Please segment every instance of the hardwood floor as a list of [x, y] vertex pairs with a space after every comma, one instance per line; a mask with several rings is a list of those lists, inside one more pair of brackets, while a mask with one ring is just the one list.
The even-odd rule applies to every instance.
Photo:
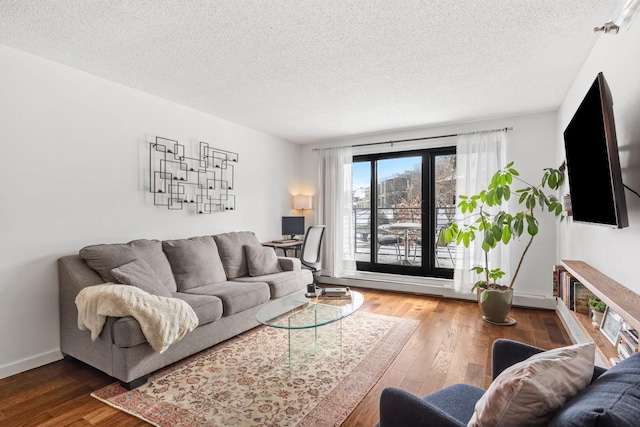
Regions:
[[[378, 419], [378, 402], [381, 391], [388, 386], [400, 387], [421, 397], [448, 385], [463, 382], [486, 388], [490, 382], [490, 344], [497, 338], [514, 339], [547, 349], [572, 344], [554, 311], [514, 308], [511, 315], [518, 320], [515, 326], [505, 327], [492, 325], [482, 321], [477, 303], [418, 295], [359, 289], [365, 296], [365, 303], [361, 310], [373, 313], [421, 320], [420, 325], [386, 372], [345, 421], [343, 427], [362, 426], [371, 427]], [[143, 426], [147, 424], [132, 416], [110, 407], [91, 397], [89, 393], [113, 382], [111, 378], [92, 368], [77, 362], [62, 360], [33, 370], [0, 380], [0, 425], [4, 427], [17, 426]]]

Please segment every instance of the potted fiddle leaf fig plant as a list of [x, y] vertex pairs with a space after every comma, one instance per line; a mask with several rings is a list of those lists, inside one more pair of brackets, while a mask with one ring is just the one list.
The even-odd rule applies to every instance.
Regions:
[[[564, 182], [564, 174], [561, 170], [553, 168], [545, 168], [540, 184], [532, 185], [521, 179], [518, 171], [513, 166], [515, 162], [511, 162], [503, 168], [495, 172], [489, 185], [477, 194], [469, 196], [465, 195], [458, 196], [459, 200], [458, 206], [465, 218], [450, 224], [440, 236], [442, 244], [454, 242], [467, 248], [475, 239], [482, 239], [483, 265], [475, 265], [470, 269], [480, 277], [473, 285], [472, 292], [478, 293], [478, 301], [483, 312], [483, 319], [491, 323], [503, 325], [516, 323], [513, 319], [507, 317], [512, 305], [513, 288], [524, 259], [539, 231], [539, 222], [535, 213], [545, 211], [562, 219], [563, 207], [562, 202], [553, 195], [547, 195], [542, 191], [546, 187], [556, 191]], [[520, 256], [519, 261], [508, 285], [500, 285], [500, 279], [506, 274], [503, 270], [489, 265], [489, 252], [501, 245], [506, 246], [523, 236], [528, 236], [528, 241]], [[522, 209], [514, 213], [501, 209], [495, 214], [490, 213], [493, 207], [503, 208], [513, 196], [518, 198], [518, 204]], [[515, 180], [520, 188], [513, 188]]]

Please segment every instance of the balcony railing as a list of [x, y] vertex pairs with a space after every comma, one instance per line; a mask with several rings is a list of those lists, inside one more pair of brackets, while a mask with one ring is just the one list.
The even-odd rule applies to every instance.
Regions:
[[[414, 230], [410, 233], [408, 245], [404, 245], [404, 231], [390, 228], [390, 225], [396, 223], [422, 223], [421, 208], [417, 207], [413, 208], [378, 208], [377, 213], [377, 225], [376, 229], [378, 236], [393, 235], [398, 237], [398, 243], [394, 245], [379, 245], [377, 263], [393, 263], [403, 254], [399, 252], [407, 250], [414, 263], [419, 265], [422, 256], [421, 233], [419, 229]], [[357, 260], [369, 261], [371, 250], [371, 235], [372, 229], [370, 208], [353, 208], [356, 246], [355, 251]], [[436, 263], [440, 266], [453, 267], [455, 256], [455, 245], [444, 246], [436, 245]], [[438, 231], [455, 219], [455, 206], [436, 208], [436, 230]]]

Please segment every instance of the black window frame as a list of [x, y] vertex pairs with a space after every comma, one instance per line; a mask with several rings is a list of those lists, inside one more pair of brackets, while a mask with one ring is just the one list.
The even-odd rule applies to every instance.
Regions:
[[436, 228], [435, 207], [435, 160], [437, 156], [456, 154], [456, 146], [442, 147], [395, 152], [366, 154], [353, 156], [353, 163], [369, 161], [371, 167], [370, 198], [370, 222], [372, 229], [377, 223], [377, 204], [378, 198], [376, 161], [397, 158], [422, 156], [422, 216], [421, 239], [422, 243], [422, 266], [412, 266], [378, 263], [373, 262], [377, 257], [377, 233], [371, 230], [371, 248], [369, 261], [356, 261], [357, 271], [363, 271], [440, 278], [453, 279], [453, 269], [437, 267], [435, 261], [435, 232]]

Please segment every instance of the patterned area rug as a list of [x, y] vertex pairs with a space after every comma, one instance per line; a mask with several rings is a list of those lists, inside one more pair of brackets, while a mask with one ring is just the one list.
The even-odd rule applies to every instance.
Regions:
[[309, 356], [290, 371], [289, 366], [289, 338], [286, 330], [261, 326], [162, 370], [151, 376], [146, 384], [132, 391], [127, 391], [116, 383], [94, 392], [92, 396], [116, 408], [131, 414], [151, 424], [164, 427], [205, 426], [339, 426], [353, 410], [386, 370], [418, 325], [419, 321], [357, 312], [342, 321], [342, 350], [338, 341]]

